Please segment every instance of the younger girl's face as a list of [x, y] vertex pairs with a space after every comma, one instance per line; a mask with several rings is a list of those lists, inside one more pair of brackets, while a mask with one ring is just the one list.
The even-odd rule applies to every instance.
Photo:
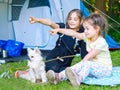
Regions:
[[75, 12], [71, 13], [71, 14], [68, 19], [68, 24], [71, 30], [72, 29], [76, 31], [78, 31], [80, 27], [81, 23], [80, 19], [79, 18]]
[[85, 30], [84, 30], [86, 37], [90, 38], [91, 39], [96, 39], [94, 38], [98, 37], [98, 30], [99, 32], [98, 28], [96, 28], [93, 26], [92, 26], [90, 22], [86, 21], [83, 23], [83, 25]]

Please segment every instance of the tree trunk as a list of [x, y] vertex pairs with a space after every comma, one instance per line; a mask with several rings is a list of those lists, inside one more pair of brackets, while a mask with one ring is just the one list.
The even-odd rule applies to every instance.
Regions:
[[106, 13], [106, 12], [105, 8], [106, 10], [105, 3], [106, 0], [95, 0], [95, 7], [99, 10], [96, 10], [104, 13]]

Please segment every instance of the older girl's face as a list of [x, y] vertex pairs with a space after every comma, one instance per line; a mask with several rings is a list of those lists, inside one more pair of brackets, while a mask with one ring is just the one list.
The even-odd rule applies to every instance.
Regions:
[[68, 19], [68, 24], [70, 28], [76, 31], [78, 31], [80, 27], [81, 23], [80, 19], [79, 18], [75, 12], [71, 14]]

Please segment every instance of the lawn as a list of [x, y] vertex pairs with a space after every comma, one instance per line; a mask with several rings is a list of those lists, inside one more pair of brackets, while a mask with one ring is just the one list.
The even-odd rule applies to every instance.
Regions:
[[[0, 78], [0, 90], [120, 90], [120, 85], [114, 86], [104, 86], [88, 85], [82, 84], [78, 87], [72, 87], [70, 83], [67, 81], [60, 82], [59, 84], [55, 85], [51, 85], [48, 83], [43, 85], [39, 84], [32, 83], [29, 81], [24, 80], [19, 78], [17, 80], [14, 76], [15, 71], [19, 69], [23, 69], [22, 70], [26, 69], [26, 63], [27, 65], [26, 61], [22, 61], [18, 62], [11, 62], [0, 65], [0, 74], [2, 74], [4, 72], [9, 71], [10, 73], [10, 78]], [[115, 50], [117, 51], [111, 51], [111, 55], [114, 67], [115, 66], [120, 66], [120, 50]], [[75, 57], [72, 63], [73, 64], [77, 63], [77, 61], [78, 63], [80, 59], [79, 57]]]

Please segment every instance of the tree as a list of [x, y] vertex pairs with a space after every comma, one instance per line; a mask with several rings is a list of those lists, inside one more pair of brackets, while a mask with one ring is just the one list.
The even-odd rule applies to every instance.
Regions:
[[106, 9], [105, 5], [105, 1], [107, 0], [95, 0], [95, 7], [104, 13], [106, 13], [105, 7]]

